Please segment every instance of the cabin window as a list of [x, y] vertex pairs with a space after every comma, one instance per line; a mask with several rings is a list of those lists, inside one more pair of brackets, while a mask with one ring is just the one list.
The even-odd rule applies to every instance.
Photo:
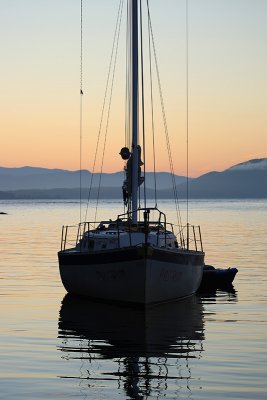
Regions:
[[94, 240], [89, 240], [89, 248], [92, 249], [94, 248]]

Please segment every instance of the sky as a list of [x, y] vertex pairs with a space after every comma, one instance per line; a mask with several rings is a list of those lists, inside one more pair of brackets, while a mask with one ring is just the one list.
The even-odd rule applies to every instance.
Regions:
[[[0, 152], [0, 167], [36, 166], [77, 170], [80, 166], [80, 0], [0, 0], [1, 91], [0, 96], [1, 117], [0, 122], [1, 141]], [[266, 113], [267, 95], [267, 0], [188, 0], [188, 112], [189, 176], [197, 176], [213, 170], [220, 171], [249, 159], [267, 157], [267, 117]], [[178, 175], [186, 174], [187, 111], [186, 72], [186, 0], [150, 0], [150, 7], [174, 169]], [[83, 47], [82, 168], [92, 170], [116, 19], [120, 0], [83, 0]], [[126, 4], [125, 0], [119, 45], [103, 166], [104, 172], [116, 172], [124, 167], [118, 152], [124, 146], [125, 110], [125, 44]], [[169, 171], [169, 165], [157, 84], [154, 90], [155, 105], [156, 167], [158, 171]], [[146, 93], [146, 170], [153, 170], [150, 104]], [[96, 161], [96, 170], [100, 171], [104, 150], [105, 121]], [[145, 72], [145, 86], [148, 90], [148, 68], [146, 63]], [[155, 66], [152, 79], [156, 85]], [[144, 27], [144, 38], [147, 31], [146, 21]], [[145, 41], [144, 52], [148, 49]]]

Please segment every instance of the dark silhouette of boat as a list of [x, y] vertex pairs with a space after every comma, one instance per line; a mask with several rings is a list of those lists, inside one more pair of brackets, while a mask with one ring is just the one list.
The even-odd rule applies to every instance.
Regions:
[[192, 359], [201, 357], [205, 337], [204, 332], [203, 306], [200, 297], [195, 295], [180, 301], [150, 306], [130, 306], [123, 303], [112, 303], [92, 301], [85, 297], [75, 296], [68, 294], [63, 299], [59, 314], [58, 335], [61, 341], [59, 348], [62, 358], [68, 361], [73, 360], [77, 368], [71, 372], [71, 377], [66, 373], [62, 374], [61, 378], [77, 379], [79, 391], [81, 387], [85, 390], [106, 380], [115, 379], [125, 392], [125, 398], [134, 399], [141, 399], [156, 393], [162, 398], [168, 389], [168, 384], [175, 379], [184, 380], [186, 390], [190, 391], [190, 382], [194, 379], [190, 367]]
[[[146, 150], [155, 157], [154, 140], [149, 143], [145, 138], [144, 94], [143, 73], [143, 41], [140, 36], [143, 23], [141, 1], [131, 0], [129, 3], [126, 34], [127, 38], [127, 92], [125, 126], [129, 127], [129, 142], [119, 151], [124, 164], [125, 178], [122, 183], [123, 212], [112, 219], [99, 221], [86, 219], [77, 225], [72, 236], [73, 226], [63, 226], [62, 231], [61, 249], [58, 253], [60, 274], [63, 285], [68, 293], [113, 301], [149, 304], [181, 299], [194, 294], [199, 287], [202, 278], [205, 254], [203, 250], [200, 226], [193, 226], [187, 222], [186, 226], [182, 226], [168, 132], [163, 104], [162, 113], [164, 121], [167, 150], [170, 166], [175, 197], [173, 205], [177, 215], [177, 226], [167, 220], [166, 214], [158, 209], [156, 192], [154, 207], [148, 207], [146, 201]], [[154, 42], [148, 2], [147, 3], [149, 28], [148, 37]], [[141, 185], [144, 190], [144, 203], [141, 207]], [[149, 113], [152, 118], [152, 108]], [[141, 113], [141, 102], [143, 105]]]
[[200, 291], [219, 288], [224, 288], [226, 289], [231, 287], [238, 270], [237, 268], [228, 268], [224, 269], [220, 268], [216, 268], [210, 265], [205, 265], [203, 270], [203, 274], [201, 284], [199, 288], [199, 292]]

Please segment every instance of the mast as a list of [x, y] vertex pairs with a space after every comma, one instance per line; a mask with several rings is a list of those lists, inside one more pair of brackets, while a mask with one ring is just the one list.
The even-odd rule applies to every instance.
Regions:
[[131, 206], [133, 214], [132, 215], [132, 220], [133, 224], [137, 224], [137, 216], [138, 194], [138, 170], [139, 166], [138, 153], [138, 134], [139, 126], [138, 122], [139, 118], [138, 101], [138, 0], [131, 0], [131, 57], [132, 61], [131, 72], [132, 100], [132, 162], [131, 175], [132, 189]]

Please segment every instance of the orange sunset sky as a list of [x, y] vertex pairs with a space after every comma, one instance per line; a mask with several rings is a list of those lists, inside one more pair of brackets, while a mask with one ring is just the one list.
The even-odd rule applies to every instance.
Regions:
[[[33, 166], [79, 170], [80, 44], [80, 0], [13, 0], [1, 2], [0, 25], [1, 57], [1, 131], [0, 166], [7, 167]], [[188, 0], [189, 62], [189, 176], [198, 176], [213, 169], [219, 171], [252, 158], [267, 157], [267, 0]], [[180, 175], [186, 174], [186, 37], [185, 30], [186, 0], [150, 0], [150, 8], [155, 38], [175, 172]], [[91, 170], [99, 124], [119, 0], [83, 0], [83, 141], [82, 168]], [[104, 172], [114, 172], [122, 169], [123, 163], [118, 153], [124, 144], [125, 76], [125, 38], [126, 4], [125, 0], [113, 95], [104, 164]], [[157, 142], [157, 169], [161, 171], [169, 170], [157, 89], [155, 87], [155, 103]], [[146, 119], [147, 152], [151, 142], [150, 117]], [[152, 170], [152, 157], [147, 155], [147, 170]], [[100, 141], [100, 157], [103, 151], [103, 137]], [[101, 158], [97, 158], [97, 167], [99, 171]]]

